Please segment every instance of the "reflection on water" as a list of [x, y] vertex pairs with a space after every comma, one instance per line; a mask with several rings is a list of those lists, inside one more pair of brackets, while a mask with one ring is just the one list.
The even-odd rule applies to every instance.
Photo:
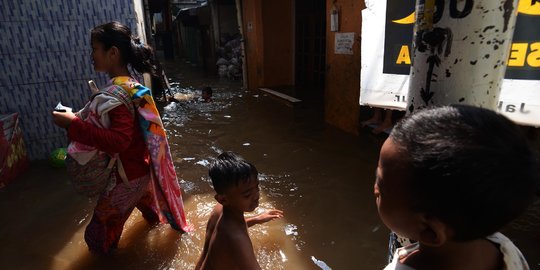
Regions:
[[[170, 134], [174, 134], [170, 140], [172, 153], [175, 158], [176, 165], [182, 176], [181, 184], [186, 194], [192, 194], [186, 201], [185, 205], [189, 221], [198, 229], [182, 238], [181, 250], [173, 260], [171, 267], [178, 269], [192, 269], [202, 250], [207, 219], [215, 204], [210, 181], [207, 175], [207, 170], [211, 160], [224, 150], [217, 142], [225, 136], [224, 127], [234, 125], [236, 119], [244, 116], [234, 114], [228, 109], [250, 92], [240, 90], [219, 88], [214, 90], [213, 103], [202, 103], [195, 100], [168, 103], [163, 108], [163, 122]], [[296, 254], [301, 248], [301, 242], [297, 239], [296, 225], [287, 223], [286, 218], [268, 223], [251, 227], [249, 231], [259, 263], [263, 269], [292, 269], [291, 263], [301, 265]], [[261, 170], [259, 175], [262, 192], [260, 206], [253, 212], [245, 216], [250, 216], [262, 213], [267, 209], [279, 208], [271, 203], [285, 196], [294, 197], [294, 192], [299, 188], [289, 179], [290, 175], [270, 175]], [[178, 93], [197, 97], [200, 93], [195, 88], [181, 88], [174, 83], [173, 94]], [[240, 146], [245, 147], [251, 146], [251, 142], [243, 142]]]
[[[380, 227], [371, 193], [375, 160], [378, 152], [378, 141], [361, 144], [357, 138], [326, 127], [318, 117], [317, 108], [292, 108], [266, 95], [242, 90], [235, 84], [222, 86], [219, 82], [208, 83], [214, 88], [213, 103], [203, 103], [193, 100], [168, 103], [163, 106], [163, 121], [169, 133], [171, 149], [186, 197], [185, 205], [188, 218], [198, 229], [189, 236], [182, 236], [182, 247], [186, 250], [176, 256], [171, 266], [177, 268], [194, 264], [201, 250], [205, 223], [215, 203], [207, 170], [210, 160], [225, 150], [236, 151], [255, 164], [260, 174], [261, 204], [254, 215], [272, 208], [284, 209], [285, 215], [283, 219], [251, 227], [249, 231], [259, 263], [263, 269], [332, 269], [379, 268], [383, 266], [386, 253], [386, 232], [377, 232], [372, 229]], [[174, 82], [172, 92], [188, 96], [200, 97], [200, 87], [184, 87]], [[186, 238], [196, 238], [201, 242], [190, 251], [188, 245], [197, 242]], [[357, 168], [368, 168], [359, 175]]]

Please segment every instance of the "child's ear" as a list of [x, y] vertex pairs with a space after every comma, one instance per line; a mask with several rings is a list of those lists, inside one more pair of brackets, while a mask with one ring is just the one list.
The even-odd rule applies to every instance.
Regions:
[[424, 227], [422, 231], [420, 232], [418, 241], [427, 246], [437, 247], [443, 245], [449, 238], [449, 227], [439, 219], [435, 217], [424, 216], [423, 221]]
[[221, 205], [225, 205], [227, 203], [226, 196], [221, 194], [216, 194], [214, 197], [216, 201], [220, 203]]
[[109, 49], [108, 53], [109, 51], [109, 56], [113, 59], [115, 60], [120, 59], [120, 53], [119, 49], [115, 46], [113, 46]]

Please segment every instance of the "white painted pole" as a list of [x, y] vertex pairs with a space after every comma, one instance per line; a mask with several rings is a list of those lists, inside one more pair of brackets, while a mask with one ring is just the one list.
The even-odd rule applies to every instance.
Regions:
[[454, 104], [465, 104], [483, 107], [495, 110], [506, 68], [508, 54], [510, 48], [516, 20], [518, 0], [416, 0], [416, 20], [414, 32], [413, 49], [407, 112], [411, 112], [430, 106], [436, 106]]

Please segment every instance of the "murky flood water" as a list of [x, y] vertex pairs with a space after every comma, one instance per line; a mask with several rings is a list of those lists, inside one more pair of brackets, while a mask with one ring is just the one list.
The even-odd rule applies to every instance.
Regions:
[[[262, 199], [258, 212], [272, 208], [282, 209], [285, 213], [284, 219], [252, 227], [250, 231], [259, 261], [263, 269], [319, 269], [316, 264], [327, 265], [333, 269], [377, 269], [383, 266], [386, 253], [386, 230], [382, 228], [377, 216], [372, 193], [373, 176], [378, 149], [377, 139], [360, 140], [355, 137], [325, 126], [322, 121], [322, 108], [313, 108], [317, 103], [309, 102], [292, 107], [261, 92], [250, 92], [242, 90], [239, 84], [216, 81], [203, 81], [197, 82], [192, 80], [190, 85], [197, 89], [208, 84], [214, 88], [214, 103], [181, 102], [168, 104], [163, 110], [164, 122], [170, 133], [170, 143], [186, 196], [187, 211], [198, 218], [189, 219], [200, 229], [195, 234], [200, 244], [186, 248], [188, 254], [179, 255], [190, 261], [195, 261], [200, 253], [206, 220], [211, 209], [215, 203], [207, 172], [207, 163], [225, 149], [235, 151], [254, 163], [260, 173]], [[195, 90], [183, 88], [182, 78], [174, 78], [175, 73], [169, 70], [169, 75], [181, 83], [174, 90], [188, 95]]]
[[[261, 184], [261, 202], [257, 212], [277, 207], [285, 212], [285, 218], [249, 228], [258, 260], [263, 269], [382, 269], [385, 263], [388, 231], [378, 219], [372, 189], [378, 151], [383, 139], [364, 134], [353, 136], [324, 125], [321, 108], [308, 101], [292, 107], [261, 92], [242, 91], [239, 83], [217, 80], [185, 68], [169, 66], [166, 70], [171, 79], [175, 92], [199, 96], [201, 87], [208, 85], [214, 88], [213, 103], [190, 102], [164, 103], [162, 111], [163, 120], [168, 132], [171, 149], [184, 193], [185, 208], [189, 222], [195, 226], [195, 232], [181, 235], [166, 225], [148, 226], [137, 210], [127, 221], [117, 252], [107, 259], [89, 254], [83, 239], [84, 228], [89, 220], [94, 203], [76, 194], [71, 188], [63, 170], [50, 168], [45, 162], [33, 163], [31, 168], [13, 184], [0, 191], [0, 212], [2, 216], [0, 230], [0, 269], [193, 269], [202, 249], [207, 218], [215, 203], [207, 172], [208, 163], [222, 151], [229, 150], [237, 152], [253, 163], [259, 169]], [[508, 234], [525, 253], [533, 270], [540, 267], [540, 240], [532, 239], [539, 231], [540, 204], [536, 203], [528, 218], [508, 229]]]

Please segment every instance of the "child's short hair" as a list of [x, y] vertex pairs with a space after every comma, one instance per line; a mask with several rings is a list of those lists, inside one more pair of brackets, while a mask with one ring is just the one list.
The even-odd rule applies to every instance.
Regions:
[[219, 194], [223, 194], [228, 188], [235, 186], [242, 182], [247, 182], [254, 178], [252, 177], [257, 177], [258, 173], [254, 165], [245, 160], [240, 156], [233, 152], [227, 151], [229, 152], [224, 152], [217, 157], [212, 163], [209, 170], [209, 174], [215, 191]]
[[436, 217], [455, 230], [455, 241], [464, 241], [484, 237], [497, 231], [524, 212], [533, 199], [537, 176], [537, 160], [526, 139], [519, 128], [509, 120], [501, 115], [489, 110], [470, 106], [455, 105], [423, 110], [413, 114], [396, 124], [391, 133], [390, 137], [401, 153], [405, 155], [412, 166], [412, 177], [409, 190], [403, 192], [409, 192], [413, 209]]

